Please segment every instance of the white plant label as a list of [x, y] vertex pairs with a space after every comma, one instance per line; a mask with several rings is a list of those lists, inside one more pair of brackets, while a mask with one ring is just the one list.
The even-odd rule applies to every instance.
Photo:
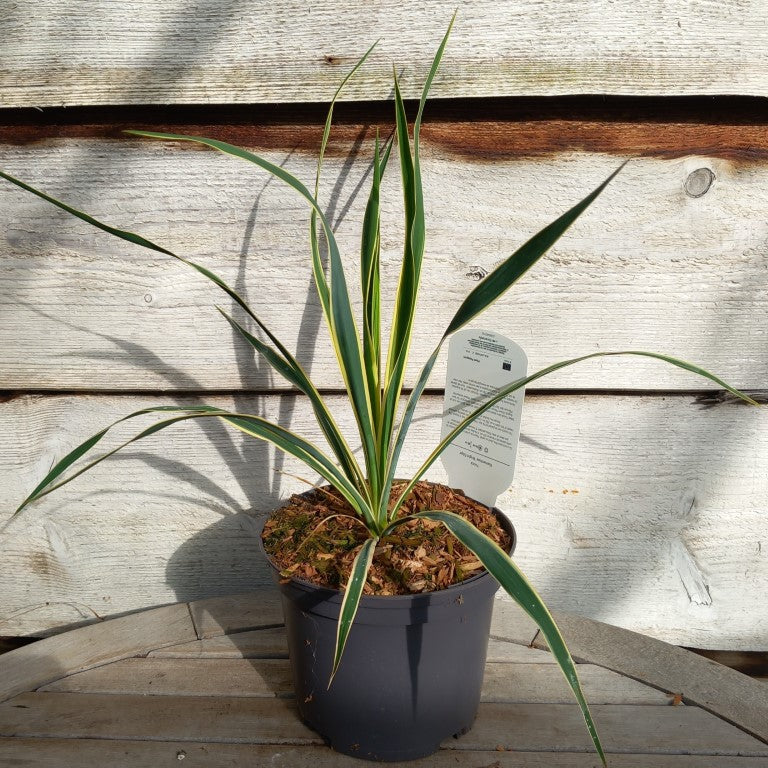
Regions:
[[[519, 435], [524, 392], [521, 388], [500, 401], [459, 434], [443, 453], [442, 458], [451, 486], [463, 490], [468, 496], [492, 507], [498, 495], [512, 484]], [[525, 376], [527, 372], [527, 357], [522, 348], [511, 340], [491, 331], [466, 330], [455, 333], [449, 344], [441, 439], [446, 437], [462, 420], [485, 402], [498, 390]]]

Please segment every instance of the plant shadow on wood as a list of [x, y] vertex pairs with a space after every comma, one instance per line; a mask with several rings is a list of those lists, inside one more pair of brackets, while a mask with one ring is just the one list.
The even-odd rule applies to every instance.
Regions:
[[[190, 497], [169, 493], [152, 494], [156, 497], [200, 507], [200, 496], [218, 501], [214, 508], [223, 519], [206, 531], [202, 531], [172, 556], [167, 569], [167, 581], [180, 600], [185, 600], [240, 591], [246, 586], [265, 581], [258, 547], [253, 536], [253, 516], [272, 510], [280, 502], [282, 455], [263, 443], [246, 437], [237, 439], [224, 426], [211, 420], [197, 422], [234, 478], [247, 503], [239, 502], [223, 482], [176, 459], [149, 451], [126, 451], [109, 459], [124, 462], [139, 461], [154, 470], [193, 487]], [[96, 362], [108, 360], [132, 367], [146, 365], [172, 388], [183, 392], [173, 400], [189, 403], [191, 393], [204, 392], [204, 387], [195, 377], [167, 362], [145, 345], [52, 316], [32, 305], [18, 301], [26, 310], [64, 328], [106, 341], [113, 349], [79, 349], [72, 355]], [[368, 125], [360, 132], [335, 181], [326, 215], [336, 228], [344, 218], [372, 171], [370, 166], [344, 200], [345, 184], [363, 143], [372, 131]], [[300, 323], [298, 342], [299, 356], [311, 363], [320, 320], [319, 308], [313, 299], [314, 283], [310, 280]], [[257, 220], [262, 189], [251, 208], [241, 249], [236, 289], [246, 299], [246, 265]], [[237, 362], [242, 386], [266, 376], [262, 363], [251, 356], [238, 336], [235, 342]], [[238, 410], [263, 413], [263, 398], [247, 391], [235, 395]], [[278, 421], [282, 426], [290, 427], [296, 400], [294, 395], [281, 395]], [[325, 260], [327, 247], [321, 254]]]
[[[249, 587], [272, 583], [258, 539], [264, 516], [279, 505], [282, 493], [281, 475], [284, 465], [284, 455], [262, 442], [245, 437], [242, 441], [242, 471], [250, 470], [249, 485], [252, 492], [258, 491], [258, 503], [246, 513], [223, 517], [212, 525], [196, 533], [181, 545], [168, 561], [166, 568], [166, 582], [174, 591], [178, 600], [183, 601], [241, 593]], [[344, 195], [344, 187], [370, 130], [367, 126], [359, 134], [345, 161], [332, 189], [325, 215], [335, 229], [341, 224], [372, 171], [372, 162], [350, 192]], [[301, 313], [297, 346], [297, 358], [309, 361], [306, 371], [309, 375], [321, 319], [315, 296], [314, 278], [310, 277], [307, 284], [306, 300]], [[256, 201], [249, 217], [240, 257], [240, 264], [235, 289], [248, 302], [246, 267], [252, 236], [256, 226], [259, 198], [271, 181], [267, 181]], [[241, 382], [245, 385], [261, 372], [253, 352], [245, 347], [240, 334], [232, 330]], [[294, 414], [295, 396], [283, 395], [280, 400], [278, 424], [289, 428]], [[243, 407], [249, 412], [251, 396], [235, 395], [236, 411]], [[321, 259], [326, 265], [328, 245], [321, 239]], [[217, 607], [215, 603], [209, 609], [214, 620], [225, 619], [216, 615]], [[260, 335], [259, 330], [251, 327], [251, 331]]]
[[[187, 393], [205, 390], [193, 376], [163, 360], [150, 349], [134, 342], [80, 326], [59, 318], [53, 318], [35, 307], [22, 303], [29, 311], [67, 327], [107, 341], [116, 347], [115, 351], [97, 350], [79, 350], [76, 357], [96, 361], [112, 360], [133, 365], [148, 365], [172, 386], [186, 394], [182, 396], [164, 395], [179, 404], [188, 403], [193, 398]], [[229, 468], [240, 489], [246, 497], [251, 508], [263, 509], [275, 500], [269, 483], [264, 481], [259, 473], [266, 471], [266, 461], [259, 464], [249, 463], [244, 458], [233, 433], [217, 422], [202, 420], [195, 425], [201, 429]], [[198, 469], [150, 451], [127, 450], [112, 457], [108, 461], [141, 460], [153, 469], [176, 478], [182, 477], [189, 484], [205, 495], [212, 494], [216, 499], [233, 501], [233, 497], [209, 475], [204, 473], [204, 468]], [[250, 407], [261, 398], [252, 394], [249, 398]]]

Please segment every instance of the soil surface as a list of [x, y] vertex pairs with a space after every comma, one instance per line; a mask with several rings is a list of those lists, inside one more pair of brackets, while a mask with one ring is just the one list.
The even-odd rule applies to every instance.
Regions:
[[[293, 497], [269, 518], [262, 534], [265, 550], [285, 578], [296, 577], [323, 586], [342, 590], [347, 581], [353, 561], [360, 547], [368, 537], [368, 531], [349, 505], [334, 488], [322, 487]], [[484, 569], [474, 554], [467, 549], [440, 523], [427, 520], [413, 520], [404, 523], [383, 539], [376, 550], [364, 592], [369, 595], [411, 594], [442, 589], [478, 574]], [[464, 496], [462, 492], [446, 486], [423, 481], [416, 484], [397, 516], [401, 517], [425, 510], [449, 510], [464, 517], [508, 552], [511, 539], [489, 508]], [[405, 483], [394, 483], [390, 500], [393, 505]]]

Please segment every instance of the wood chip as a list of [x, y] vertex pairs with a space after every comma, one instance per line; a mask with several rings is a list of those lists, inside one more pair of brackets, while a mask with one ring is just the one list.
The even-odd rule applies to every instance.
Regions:
[[[347, 503], [334, 489], [325, 488], [294, 496], [266, 522], [263, 536], [266, 550], [277, 564], [283, 574], [295, 575], [322, 586], [343, 589], [348, 579], [353, 561], [368, 533]], [[445, 588], [480, 572], [483, 567], [475, 555], [462, 546], [442, 524], [428, 520], [411, 519], [399, 527], [376, 547], [373, 561], [364, 590], [365, 594], [406, 594]], [[464, 517], [504, 548], [509, 544], [506, 533], [488, 508], [468, 498], [455, 489], [422, 481], [416, 485], [399, 513], [404, 516], [426, 509], [446, 508]], [[392, 504], [403, 487], [402, 483], [393, 485]]]

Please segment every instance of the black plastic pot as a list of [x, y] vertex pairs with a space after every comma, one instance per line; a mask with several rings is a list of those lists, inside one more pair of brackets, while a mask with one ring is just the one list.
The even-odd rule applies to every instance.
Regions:
[[[486, 572], [441, 591], [410, 596], [363, 596], [333, 685], [328, 689], [342, 593], [296, 579], [282, 584], [276, 569], [272, 567], [282, 595], [293, 680], [300, 717], [336, 751], [365, 759], [383, 761], [413, 760], [434, 753], [444, 739], [466, 733], [473, 724], [479, 703], [494, 599], [499, 584]], [[516, 538], [514, 528], [502, 512], [493, 510], [511, 536], [513, 552]]]

